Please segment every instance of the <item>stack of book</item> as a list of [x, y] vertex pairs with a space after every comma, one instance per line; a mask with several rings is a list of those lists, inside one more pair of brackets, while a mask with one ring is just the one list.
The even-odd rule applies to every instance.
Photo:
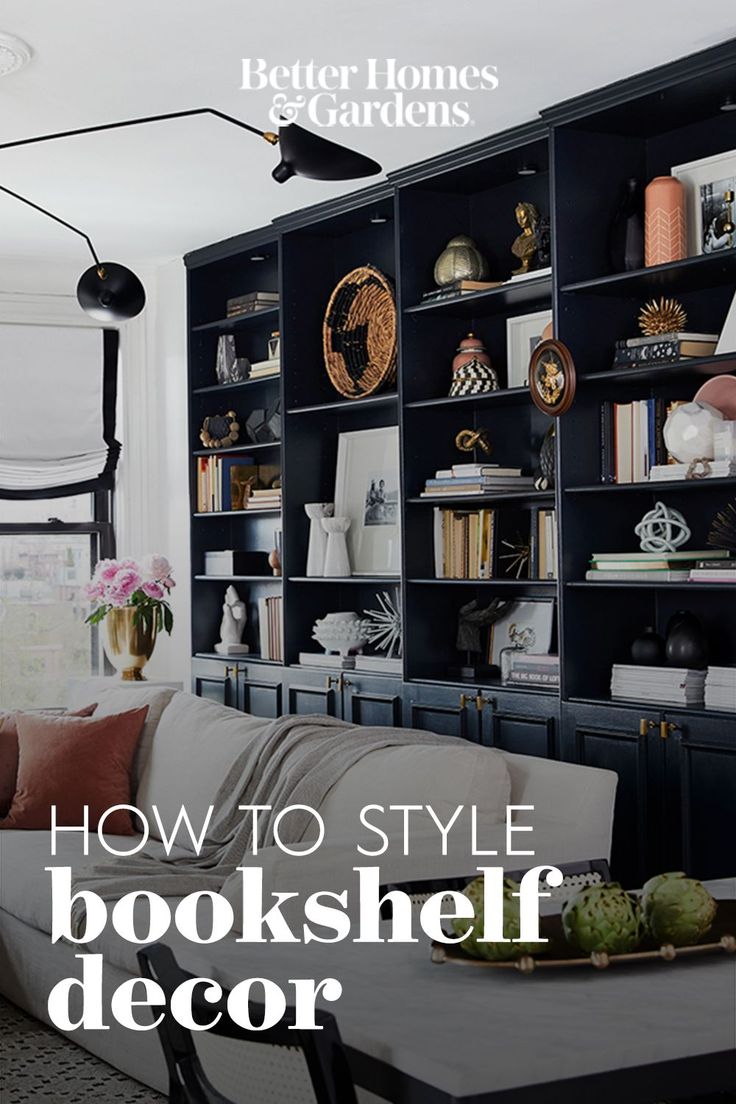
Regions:
[[[651, 468], [649, 475], [649, 481], [686, 480], [690, 471], [690, 463], [670, 463], [668, 464], [656, 465]], [[709, 469], [707, 476], [698, 474], [698, 478], [719, 478], [732, 477], [736, 475], [736, 459], [727, 460], [708, 461]]]
[[248, 378], [252, 380], [257, 379], [270, 377], [279, 375], [281, 371], [281, 365], [280, 358], [276, 358], [257, 362], [251, 363], [250, 370]]
[[423, 294], [422, 302], [430, 302], [491, 289], [502, 286], [503, 281], [481, 281], [465, 279], [459, 279], [443, 287], [437, 288]]
[[226, 318], [231, 319], [260, 310], [273, 308], [279, 305], [279, 293], [271, 291], [254, 291], [226, 300]]
[[687, 706], [700, 706], [704, 705], [706, 671], [682, 668], [614, 664], [612, 669], [611, 688], [611, 697], [615, 699], [631, 699], [641, 701], [653, 701], [669, 704]]
[[491, 510], [456, 510], [445, 508], [434, 508], [434, 543], [435, 577], [439, 579], [486, 579], [492, 577], [495, 528], [495, 512]]
[[468, 463], [455, 465], [450, 469], [439, 469], [433, 478], [427, 479], [421, 497], [428, 497], [493, 494], [497, 492], [501, 493], [533, 487], [533, 478], [522, 476], [520, 468], [502, 468], [497, 465]]
[[653, 364], [674, 362], [678, 360], [711, 356], [714, 352], [719, 338], [718, 334], [674, 332], [670, 333], [624, 339], [616, 341], [613, 368], [636, 367]]
[[709, 709], [720, 709], [736, 712], [736, 667], [716, 667], [710, 666], [708, 670], [705, 682], [705, 706]]
[[507, 681], [511, 684], [537, 685], [558, 688], [560, 684], [560, 661], [558, 655], [534, 654], [520, 650], [509, 655], [509, 671]]
[[364, 655], [360, 654], [355, 657], [355, 670], [370, 673], [380, 673], [401, 675], [403, 672], [403, 662], [401, 657], [394, 657], [390, 658], [382, 655]]
[[262, 489], [254, 489], [244, 501], [243, 508], [246, 512], [255, 512], [268, 510], [281, 509], [282, 499], [282, 493], [281, 488], [266, 488]]
[[703, 558], [696, 560], [695, 566], [690, 570], [689, 577], [691, 582], [714, 583], [736, 583], [736, 558], [731, 557], [727, 551], [721, 555], [715, 550], [710, 551]]
[[537, 513], [537, 577], [541, 580], [557, 580], [557, 543], [558, 542], [556, 510], [539, 509]]
[[639, 552], [598, 553], [591, 556], [590, 566], [585, 575], [587, 581], [656, 582], [688, 582], [692, 577], [692, 572], [697, 566], [699, 560], [707, 559], [714, 562], [728, 557], [728, 552], [719, 550], [705, 551], [681, 551], [659, 553]]
[[629, 483], [647, 480], [653, 465], [666, 465], [668, 457], [663, 438], [663, 429], [667, 416], [676, 404], [667, 404], [661, 399], [647, 399], [624, 404], [607, 402], [601, 406], [601, 482]]
[[299, 661], [300, 665], [331, 669], [354, 670], [356, 666], [356, 655], [341, 656], [337, 654], [326, 653], [299, 652]]
[[262, 659], [278, 662], [283, 662], [283, 639], [282, 596], [278, 595], [258, 598], [258, 612], [260, 655]]

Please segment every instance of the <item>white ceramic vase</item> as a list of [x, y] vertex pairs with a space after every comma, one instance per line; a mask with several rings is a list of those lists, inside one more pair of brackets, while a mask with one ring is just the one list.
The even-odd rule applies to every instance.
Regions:
[[327, 536], [327, 541], [323, 572], [324, 577], [332, 578], [347, 577], [351, 576], [351, 569], [346, 539], [346, 535], [351, 523], [351, 518], [342, 516], [340, 517], [322, 517], [321, 522], [322, 527]]
[[324, 575], [324, 569], [327, 539], [327, 535], [321, 524], [323, 518], [332, 516], [334, 512], [334, 503], [308, 503], [304, 505], [305, 512], [310, 520], [310, 524], [306, 572], [307, 577], [320, 577]]
[[366, 645], [368, 637], [369, 620], [360, 618], [355, 612], [335, 612], [326, 614], [323, 619], [318, 619], [313, 627], [312, 637], [324, 648], [326, 654], [337, 654], [344, 657], [359, 651]]

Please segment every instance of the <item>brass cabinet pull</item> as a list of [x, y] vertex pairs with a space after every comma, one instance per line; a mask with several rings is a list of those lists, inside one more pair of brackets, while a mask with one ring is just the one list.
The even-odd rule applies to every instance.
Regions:
[[668, 722], [663, 719], [660, 723], [660, 735], [661, 739], [666, 740], [673, 732], [681, 731], [680, 726], [673, 722]]
[[341, 676], [329, 676], [329, 674], [326, 678], [326, 689], [328, 690], [332, 689], [333, 685], [337, 688], [340, 686], [340, 682]]
[[236, 675], [237, 670], [235, 667], [225, 666], [224, 671], [224, 676], [226, 679]]
[[478, 712], [482, 712], [485, 705], [487, 705], [494, 709], [496, 700], [490, 697], [485, 697], [479, 693], [476, 695], [475, 702], [476, 708]]
[[470, 696], [465, 694], [466, 693], [461, 693], [459, 699], [459, 703], [460, 709], [465, 709], [468, 703], [471, 699]]
[[351, 681], [347, 678], [345, 678], [341, 676], [342, 680], [342, 683], [343, 687], [349, 687], [353, 685]]
[[657, 727], [656, 722], [650, 719], [642, 718], [640, 720], [639, 731], [641, 737], [648, 736], [649, 731]]

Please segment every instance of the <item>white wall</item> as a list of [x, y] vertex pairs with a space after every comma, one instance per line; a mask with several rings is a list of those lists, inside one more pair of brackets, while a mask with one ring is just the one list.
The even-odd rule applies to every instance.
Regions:
[[[177, 679], [188, 686], [190, 661], [189, 605], [190, 599], [188, 474], [190, 465], [187, 417], [186, 331], [185, 269], [180, 259], [155, 267], [136, 269], [146, 288], [147, 304], [143, 314], [121, 326], [120, 410], [117, 433], [123, 445], [116, 498], [116, 527], [119, 555], [139, 556], [152, 551], [167, 554], [174, 565], [178, 585], [173, 593], [174, 629], [171, 639], [163, 636], [146, 671], [153, 677]], [[0, 263], [0, 315], [6, 320], [83, 324], [88, 320], [76, 303], [74, 292], [80, 272], [79, 264], [45, 263], [1, 258]]]

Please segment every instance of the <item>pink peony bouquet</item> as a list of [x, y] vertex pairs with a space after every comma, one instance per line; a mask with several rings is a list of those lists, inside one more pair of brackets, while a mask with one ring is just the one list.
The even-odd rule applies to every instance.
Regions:
[[168, 600], [170, 592], [175, 585], [170, 564], [165, 555], [151, 554], [139, 562], [129, 559], [103, 559], [97, 563], [91, 582], [86, 587], [86, 595], [93, 605], [93, 609], [86, 622], [92, 624], [99, 624], [113, 608], [131, 607], [135, 609], [134, 624], [139, 617], [146, 628], [156, 626], [158, 632], [164, 630], [170, 634], [173, 626], [173, 616]]

